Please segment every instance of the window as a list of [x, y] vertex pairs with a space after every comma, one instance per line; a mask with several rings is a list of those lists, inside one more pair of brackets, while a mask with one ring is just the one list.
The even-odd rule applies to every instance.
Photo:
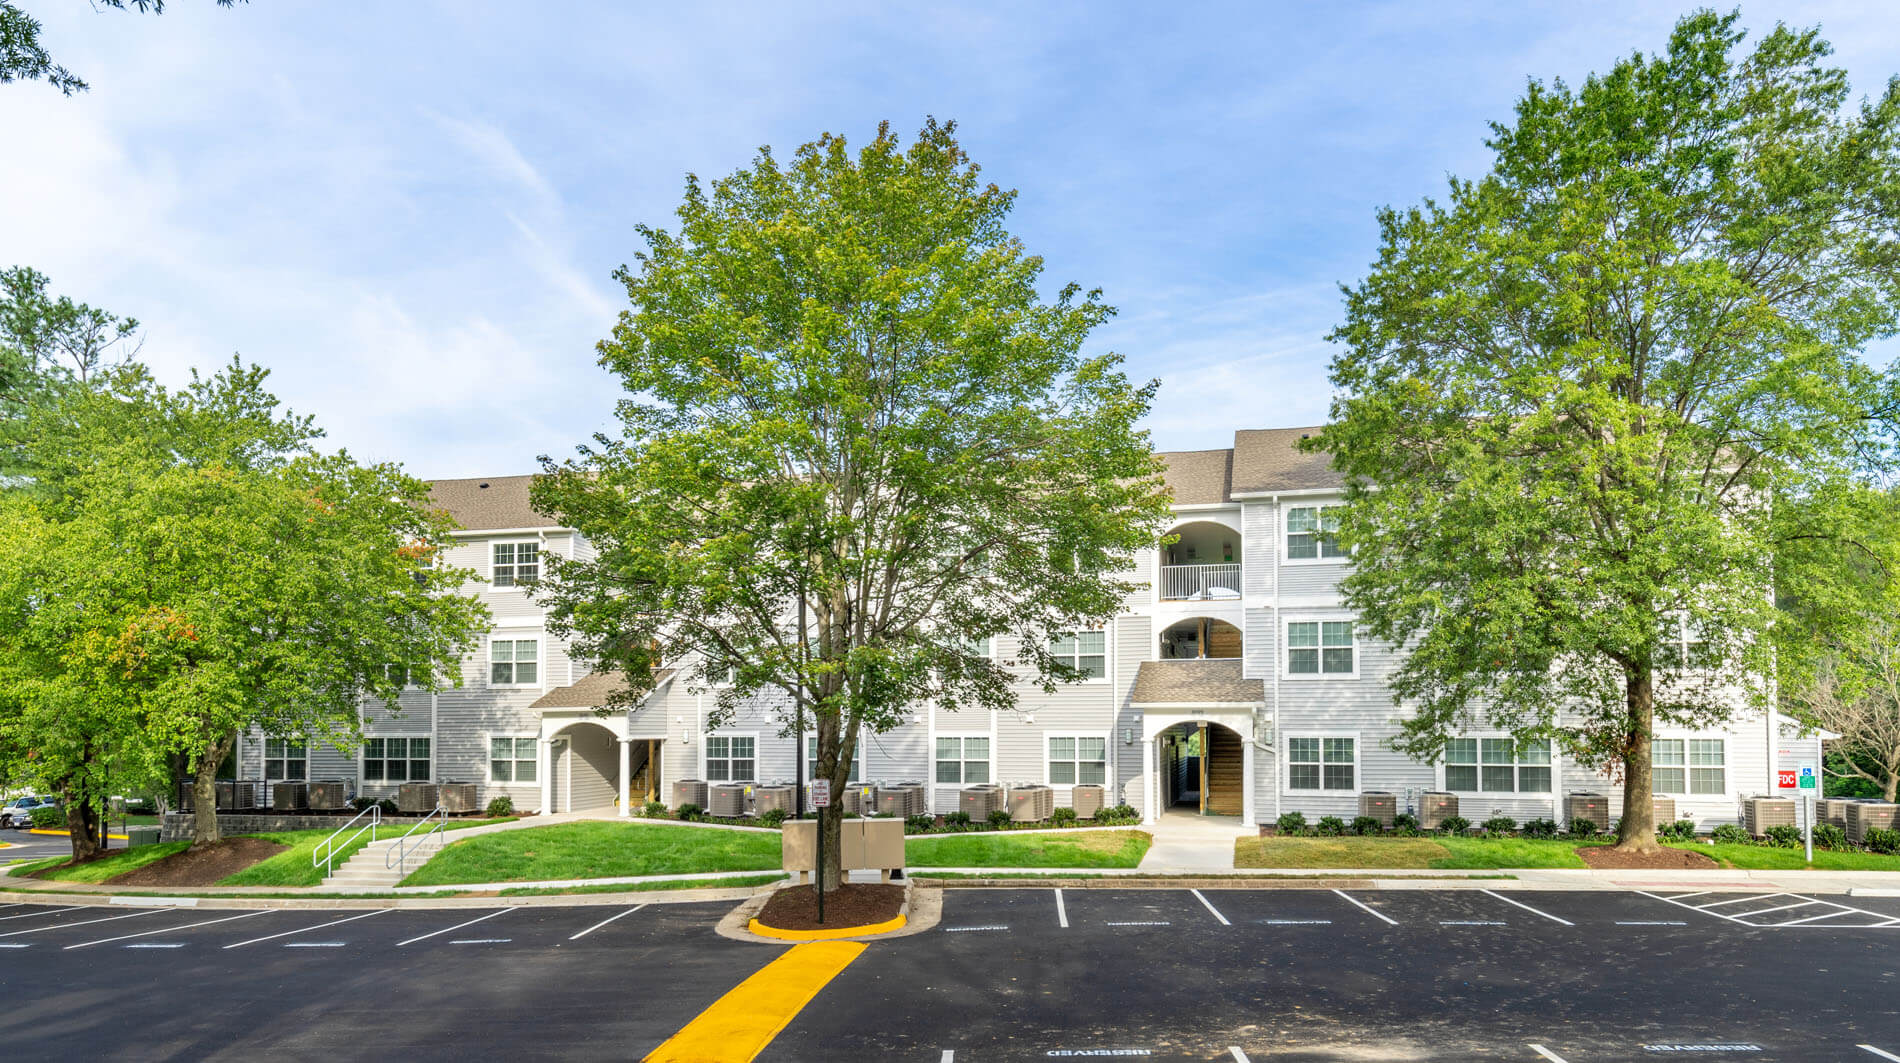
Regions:
[[940, 784], [961, 785], [985, 784], [990, 782], [990, 741], [988, 737], [938, 736], [936, 740], [935, 759], [935, 781]]
[[537, 772], [536, 739], [529, 737], [496, 737], [490, 739], [490, 780], [499, 783], [537, 783]]
[[511, 587], [534, 583], [538, 579], [540, 567], [539, 563], [538, 544], [534, 542], [498, 543], [493, 545], [493, 563], [491, 571], [491, 584], [496, 587]]
[[970, 638], [964, 638], [957, 640], [956, 647], [960, 652], [972, 656], [986, 658], [991, 657], [991, 639], [987, 637], [974, 639]]
[[1725, 767], [1725, 742], [1721, 739], [1655, 739], [1652, 744], [1652, 787], [1655, 793], [1720, 795], [1726, 792]]
[[1519, 742], [1508, 738], [1459, 738], [1448, 741], [1445, 754], [1445, 784], [1447, 789], [1456, 792], [1504, 792], [1549, 793], [1551, 789], [1551, 747], [1547, 740]]
[[491, 685], [502, 686], [513, 685], [517, 686], [538, 684], [538, 639], [519, 639], [515, 640], [495, 639], [491, 641]]
[[265, 780], [304, 780], [308, 778], [307, 746], [301, 739], [265, 739]]
[[1352, 791], [1355, 787], [1356, 763], [1356, 739], [1347, 737], [1313, 737], [1288, 738], [1288, 786], [1294, 790]]
[[[362, 778], [366, 781], [378, 782], [428, 781], [431, 777], [431, 739], [426, 737], [367, 738], [364, 746]], [[529, 754], [532, 758], [532, 740], [528, 739]], [[531, 766], [528, 774], [532, 779], [533, 771]]]
[[1337, 531], [1337, 515], [1330, 511], [1335, 507], [1295, 507], [1287, 509], [1286, 526], [1287, 531], [1286, 556], [1289, 560], [1306, 560], [1344, 558], [1346, 554], [1338, 545], [1333, 533]]
[[1058, 660], [1081, 671], [1086, 679], [1101, 679], [1106, 678], [1105, 631], [1096, 630], [1059, 635], [1052, 641], [1051, 652]]
[[1091, 784], [1101, 785], [1106, 783], [1106, 739], [1102, 737], [1064, 736], [1050, 736], [1048, 740], [1048, 780], [1051, 785]]
[[756, 778], [755, 739], [749, 736], [709, 736], [706, 740], [706, 779], [715, 782], [752, 782]]
[[424, 667], [398, 664], [386, 664], [384, 667], [386, 679], [391, 683], [404, 688], [421, 686], [421, 678], [428, 673]]
[[[817, 779], [818, 738], [816, 734], [807, 734], [806, 739], [806, 770], [808, 779]], [[860, 781], [864, 778], [862, 770], [863, 754], [863, 744], [861, 740], [854, 745], [849, 781]]]
[[1355, 637], [1353, 621], [1298, 621], [1287, 624], [1288, 661], [1287, 672], [1292, 675], [1321, 674], [1353, 674], [1355, 670]]
[[1663, 619], [1658, 664], [1667, 669], [1681, 669], [1686, 668], [1707, 669], [1713, 665], [1706, 633], [1700, 625], [1682, 613], [1672, 613]]

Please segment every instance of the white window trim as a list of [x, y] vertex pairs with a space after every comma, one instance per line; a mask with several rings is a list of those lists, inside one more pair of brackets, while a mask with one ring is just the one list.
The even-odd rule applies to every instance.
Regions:
[[[537, 788], [543, 783], [539, 777], [543, 770], [552, 772], [552, 756], [545, 758], [547, 763], [543, 765], [543, 743], [540, 735], [534, 733], [496, 732], [482, 732], [482, 750], [484, 773], [488, 784], [507, 787], [519, 787], [524, 786]], [[494, 759], [492, 755], [492, 739], [503, 738], [517, 740], [528, 739], [535, 743], [533, 757], [523, 758], [517, 755], [508, 759], [518, 764], [523, 759], [535, 761], [537, 779], [525, 783], [515, 779], [500, 782], [494, 778], [492, 770]]]
[[[1458, 734], [1453, 737], [1479, 740], [1479, 760], [1475, 767], [1479, 769], [1478, 781], [1480, 790], [1455, 790], [1449, 787], [1447, 769], [1449, 765], [1442, 752], [1437, 762], [1437, 784], [1440, 790], [1455, 793], [1463, 797], [1504, 799], [1510, 797], [1547, 802], [1558, 794], [1561, 754], [1553, 739], [1544, 739], [1551, 747], [1551, 759], [1546, 765], [1529, 764], [1530, 767], [1548, 767], [1551, 772], [1550, 788], [1542, 791], [1527, 791], [1519, 789], [1507, 790], [1482, 790], [1482, 769], [1486, 766], [1483, 761], [1482, 739], [1516, 738], [1508, 732], [1468, 732]], [[1515, 759], [1512, 763], [1514, 785], [1520, 781], [1519, 770], [1528, 765]]]
[[[815, 767], [816, 761], [815, 748], [817, 736], [815, 730], [805, 733], [805, 742], [814, 749], [807, 752], [805, 758], [806, 782], [815, 778]], [[860, 731], [859, 739], [854, 748], [854, 757], [860, 770], [857, 776], [846, 781], [866, 781], [861, 777], [867, 750]], [[728, 737], [727, 733], [721, 732], [713, 737]], [[758, 759], [757, 752], [758, 748], [755, 741], [755, 763]]]
[[548, 552], [545, 540], [541, 538], [505, 538], [487, 540], [486, 561], [486, 572], [488, 579], [488, 588], [495, 592], [524, 592], [526, 588], [517, 580], [509, 585], [499, 585], [495, 583], [495, 547], [503, 545], [534, 545], [537, 549], [536, 580], [538, 581], [545, 569], [545, 563], [539, 559]]
[[[1281, 678], [1297, 682], [1313, 682], [1355, 680], [1360, 677], [1363, 648], [1359, 638], [1360, 632], [1355, 614], [1340, 611], [1283, 614], [1280, 625], [1279, 666]], [[1296, 623], [1324, 623], [1343, 621], [1353, 623], [1353, 669], [1348, 672], [1293, 673], [1290, 667], [1290, 626]], [[1323, 625], [1321, 631], [1322, 645], [1318, 647], [1322, 670], [1324, 665]]]
[[[986, 731], [938, 731], [931, 737], [930, 760], [930, 779], [935, 786], [961, 788], [972, 785], [996, 785], [996, 747], [992, 733]], [[974, 739], [984, 740], [989, 746], [989, 753], [984, 762], [989, 766], [989, 782], [980, 784], [961, 781], [953, 784], [936, 781], [936, 769], [939, 762], [936, 750], [936, 739], [953, 738], [961, 740]], [[963, 772], [962, 765], [971, 759], [961, 756], [958, 760], [960, 779]], [[1047, 756], [1045, 740], [1045, 762]], [[959, 745], [960, 752], [965, 748]], [[1045, 779], [1047, 774], [1045, 765]]]
[[[1280, 735], [1279, 759], [1282, 766], [1280, 774], [1281, 796], [1290, 797], [1358, 796], [1365, 781], [1363, 771], [1364, 738], [1358, 731], [1319, 731], [1301, 730], [1296, 733], [1290, 732]], [[1313, 738], [1322, 740], [1320, 765], [1322, 789], [1295, 789], [1290, 786], [1290, 742], [1296, 738]], [[1324, 788], [1324, 739], [1352, 739], [1354, 753], [1353, 766], [1355, 787], [1345, 790]]]
[[[1669, 732], [1652, 734], [1652, 754], [1651, 777], [1652, 792], [1658, 796], [1665, 796], [1687, 801], [1725, 801], [1736, 793], [1731, 784], [1733, 765], [1729, 758], [1730, 749], [1728, 745], [1733, 735], [1684, 732]], [[1716, 793], [1696, 793], [1692, 791], [1691, 771], [1697, 767], [1708, 769], [1706, 765], [1698, 766], [1691, 762], [1690, 741], [1721, 741], [1723, 752], [1723, 789]], [[1666, 740], [1683, 742], [1683, 763], [1679, 766], [1672, 765], [1664, 767], [1683, 771], [1683, 789], [1663, 791], [1655, 786], [1654, 742]]]
[[[430, 777], [422, 780], [408, 778], [394, 781], [398, 785], [403, 782], [434, 782], [437, 777], [437, 738], [432, 732], [406, 732], [398, 733], [363, 734], [363, 743], [358, 747], [356, 760], [358, 785], [388, 786], [392, 781], [386, 778], [375, 780], [367, 780], [365, 768], [368, 743], [372, 740], [401, 739], [405, 740], [424, 739], [430, 741]], [[407, 762], [418, 758], [406, 757], [400, 758], [376, 758], [383, 760], [400, 759]]]
[[[1109, 798], [1107, 791], [1114, 761], [1115, 747], [1112, 734], [1096, 732], [1045, 731], [1041, 733], [1044, 784], [1054, 787], [1071, 787], [1079, 785], [1101, 785], [1104, 789], [1104, 800]], [[1051, 766], [1054, 761], [1050, 754], [1050, 741], [1061, 738], [1078, 740], [1077, 757], [1064, 763], [1074, 763], [1077, 767], [1075, 781], [1068, 783], [1057, 783], [1052, 780]], [[1103, 739], [1103, 782], [1099, 784], [1081, 782], [1080, 764], [1091, 762], [1080, 756], [1079, 739]], [[992, 742], [992, 775], [995, 775], [994, 763], [995, 747]], [[934, 748], [931, 755], [934, 774]]]
[[1071, 685], [1094, 684], [1105, 684], [1110, 681], [1109, 670], [1112, 655], [1110, 651], [1111, 639], [1107, 627], [1088, 629], [1077, 629], [1073, 631], [1059, 634], [1067, 634], [1077, 639], [1077, 652], [1069, 657], [1072, 667], [1080, 667], [1074, 663], [1084, 656], [1097, 656], [1093, 654], [1084, 654], [1080, 652], [1079, 636], [1083, 634], [1098, 633], [1103, 634], [1103, 648], [1104, 676], [1080, 679]]
[[[259, 771], [263, 781], [267, 785], [279, 782], [311, 782], [312, 745], [307, 736], [285, 736], [281, 737], [261, 736], [259, 746]], [[289, 777], [287, 769], [283, 777], [274, 779], [268, 775], [268, 762], [274, 759], [286, 762], [301, 761], [304, 766], [303, 776], [296, 778]], [[286, 748], [286, 756], [274, 758], [270, 756], [269, 745], [273, 741], [300, 744], [303, 748], [303, 757], [290, 757]]]
[[[699, 777], [708, 781], [709, 785], [717, 782], [737, 782], [757, 784], [761, 781], [760, 769], [762, 748], [758, 732], [721, 730], [712, 732], [702, 732], [699, 741]], [[707, 766], [709, 758], [709, 740], [715, 738], [750, 738], [753, 743], [753, 753], [751, 759], [753, 763], [753, 777], [748, 780], [712, 780]], [[749, 759], [728, 757], [723, 759]]]
[[1288, 517], [1292, 509], [1313, 509], [1317, 511], [1343, 506], [1343, 501], [1302, 501], [1297, 503], [1283, 504], [1279, 516], [1279, 560], [1282, 565], [1289, 566], [1343, 565], [1350, 562], [1350, 556], [1331, 557], [1291, 558], [1289, 551], [1290, 523]]
[[[546, 638], [538, 632], [531, 636], [510, 633], [503, 636], [491, 635], [488, 641], [485, 677], [487, 688], [506, 690], [521, 689], [526, 690], [543, 689], [546, 673]], [[512, 642], [533, 641], [536, 646], [537, 680], [531, 683], [497, 683], [493, 681], [494, 645], [498, 641]]]

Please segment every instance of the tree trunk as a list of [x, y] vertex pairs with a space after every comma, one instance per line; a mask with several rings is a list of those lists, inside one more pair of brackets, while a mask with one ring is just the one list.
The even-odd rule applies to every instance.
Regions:
[[96, 809], [85, 796], [76, 794], [61, 794], [72, 851], [72, 862], [79, 863], [96, 858], [102, 854], [99, 845]]
[[193, 779], [194, 832], [193, 847], [213, 844], [221, 840], [216, 809], [216, 776], [219, 766], [236, 741], [236, 733], [227, 733], [214, 741], [198, 758]]
[[836, 889], [844, 882], [841, 863], [843, 808], [843, 792], [849, 780], [850, 757], [842, 747], [842, 730], [837, 714], [820, 714], [816, 720], [819, 744], [819, 774], [831, 783], [831, 804], [819, 812], [819, 827], [825, 845], [822, 881], [827, 891]]
[[1652, 750], [1654, 701], [1653, 674], [1647, 667], [1630, 670], [1626, 677], [1626, 729], [1623, 759], [1624, 776], [1623, 809], [1618, 830], [1617, 850], [1648, 853], [1659, 852], [1660, 848], [1655, 839]]

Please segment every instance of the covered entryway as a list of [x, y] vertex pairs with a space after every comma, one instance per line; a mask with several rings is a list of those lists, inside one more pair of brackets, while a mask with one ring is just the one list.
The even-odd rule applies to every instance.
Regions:
[[620, 791], [618, 739], [610, 729], [598, 723], [572, 723], [550, 737], [551, 784], [552, 812], [613, 811]]
[[1166, 788], [1167, 805], [1172, 810], [1190, 810], [1204, 815], [1241, 816], [1244, 810], [1245, 754], [1244, 741], [1237, 732], [1220, 723], [1197, 722], [1172, 725], [1159, 736], [1163, 783]]
[[542, 773], [542, 810], [552, 812], [617, 810], [620, 816], [630, 815], [634, 804], [661, 799], [664, 783], [661, 777], [663, 738], [653, 734], [664, 722], [643, 717], [642, 713], [675, 673], [668, 668], [656, 672], [654, 690], [643, 703], [629, 712], [602, 714], [598, 711], [617, 692], [625, 689], [624, 677], [596, 672], [574, 683], [548, 692], [532, 705], [542, 713], [539, 752], [546, 768]]
[[1146, 661], [1139, 666], [1129, 706], [1140, 714], [1143, 745], [1143, 819], [1152, 825], [1166, 812], [1203, 816], [1239, 816], [1241, 826], [1252, 827], [1256, 821], [1254, 802], [1256, 714], [1264, 708], [1263, 681], [1244, 677], [1242, 660], [1229, 657]]

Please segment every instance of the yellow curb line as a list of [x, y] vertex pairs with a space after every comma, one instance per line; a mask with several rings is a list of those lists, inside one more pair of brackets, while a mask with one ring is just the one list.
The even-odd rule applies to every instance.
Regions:
[[[70, 832], [65, 830], [37, 829], [28, 829], [26, 833], [40, 835], [70, 837]], [[124, 841], [129, 840], [128, 836], [115, 834], [107, 834], [108, 840], [117, 840]]]
[[752, 919], [748, 925], [749, 931], [762, 936], [784, 940], [802, 942], [823, 941], [881, 934], [899, 929], [906, 925], [906, 917], [901, 913], [892, 919], [881, 923], [861, 926], [819, 930], [790, 930], [771, 927], [761, 923], [758, 919]]
[[647, 1056], [642, 1063], [747, 1063], [757, 1057], [806, 1005], [868, 946], [857, 942], [814, 942], [794, 946], [728, 992]]

